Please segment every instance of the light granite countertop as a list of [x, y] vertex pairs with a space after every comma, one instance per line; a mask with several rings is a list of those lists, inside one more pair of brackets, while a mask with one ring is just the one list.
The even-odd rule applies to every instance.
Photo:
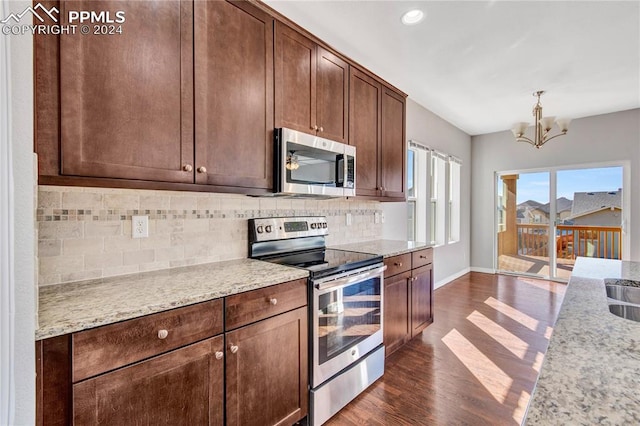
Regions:
[[308, 277], [308, 271], [250, 259], [241, 259], [121, 276], [41, 287], [39, 293], [39, 325], [35, 336], [36, 340], [52, 337], [112, 323], [251, 290], [292, 280]]
[[534, 392], [530, 401], [525, 423], [529, 425], [640, 425], [640, 323], [615, 316], [609, 312], [604, 282], [611, 279], [640, 280], [640, 262], [631, 262], [586, 258], [579, 258], [576, 262], [549, 345]]
[[332, 246], [329, 248], [354, 251], [381, 255], [385, 258], [410, 252], [426, 248], [433, 247], [433, 245], [421, 242], [402, 240], [396, 240], [378, 239], [380, 240], [375, 240]]

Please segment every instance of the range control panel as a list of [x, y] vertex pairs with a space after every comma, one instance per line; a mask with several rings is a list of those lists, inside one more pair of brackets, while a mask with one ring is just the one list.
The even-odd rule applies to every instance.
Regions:
[[320, 216], [316, 217], [290, 217], [262, 218], [250, 219], [249, 223], [250, 237], [250, 241], [254, 242], [278, 240], [282, 240], [294, 238], [316, 236], [323, 236], [328, 235], [328, 227], [326, 217]]

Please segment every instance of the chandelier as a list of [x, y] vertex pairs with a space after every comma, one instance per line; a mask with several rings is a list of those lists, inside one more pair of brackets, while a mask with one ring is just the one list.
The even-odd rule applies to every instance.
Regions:
[[[540, 102], [540, 98], [544, 91], [538, 91], [532, 94], [537, 97], [537, 102], [533, 109], [533, 116], [535, 117], [534, 126], [535, 127], [533, 139], [523, 136], [530, 123], [525, 122], [521, 122], [514, 125], [512, 131], [518, 142], [526, 142], [538, 149], [548, 141], [557, 137], [567, 134], [569, 124], [572, 119], [558, 119], [556, 120], [554, 116], [542, 117], [542, 106]], [[561, 132], [552, 136], [549, 134], [555, 122], [558, 126]]]

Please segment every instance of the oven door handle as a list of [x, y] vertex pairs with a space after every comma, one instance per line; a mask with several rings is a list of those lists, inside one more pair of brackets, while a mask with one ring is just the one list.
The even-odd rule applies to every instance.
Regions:
[[325, 282], [317, 284], [315, 284], [315, 288], [320, 291], [342, 287], [354, 283], [376, 277], [381, 274], [387, 269], [386, 265], [361, 273]]

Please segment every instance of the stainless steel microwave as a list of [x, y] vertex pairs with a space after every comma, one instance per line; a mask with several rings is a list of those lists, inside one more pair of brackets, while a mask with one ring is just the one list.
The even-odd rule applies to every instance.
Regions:
[[285, 128], [277, 128], [275, 132], [275, 153], [274, 188], [277, 195], [340, 197], [345, 196], [355, 196], [355, 181], [356, 151], [355, 147], [334, 141]]

